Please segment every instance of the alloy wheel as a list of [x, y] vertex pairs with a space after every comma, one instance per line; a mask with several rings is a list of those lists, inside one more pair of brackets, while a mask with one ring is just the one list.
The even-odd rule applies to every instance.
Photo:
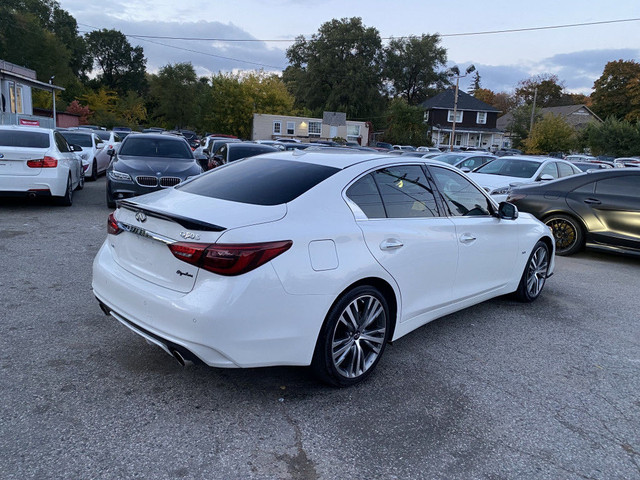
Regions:
[[549, 267], [549, 257], [547, 248], [541, 245], [537, 247], [529, 262], [526, 283], [527, 291], [530, 297], [534, 298], [538, 296], [542, 290], [546, 279]]

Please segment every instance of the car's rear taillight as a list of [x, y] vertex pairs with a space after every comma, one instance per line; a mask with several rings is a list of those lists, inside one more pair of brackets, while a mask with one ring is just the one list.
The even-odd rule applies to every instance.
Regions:
[[183, 261], [217, 274], [227, 276], [237, 276], [248, 272], [266, 263], [289, 249], [293, 241], [282, 241], [246, 244], [206, 244], [190, 242], [178, 242], [168, 246], [175, 257]]
[[119, 227], [119, 226], [115, 218], [115, 216], [113, 212], [108, 216], [107, 229], [108, 234], [118, 235], [119, 234], [124, 230]]
[[58, 160], [52, 157], [46, 156], [42, 159], [32, 160], [27, 160], [27, 167], [32, 168], [56, 168], [58, 164]]

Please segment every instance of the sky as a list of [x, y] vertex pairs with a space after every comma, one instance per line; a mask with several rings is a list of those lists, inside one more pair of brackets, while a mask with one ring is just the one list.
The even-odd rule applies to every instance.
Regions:
[[[154, 72], [169, 63], [191, 62], [199, 75], [252, 69], [279, 72], [287, 66], [285, 51], [299, 34], [309, 38], [323, 23], [335, 18], [361, 17], [365, 27], [375, 27], [383, 38], [439, 33], [442, 37], [441, 43], [447, 50], [448, 66], [459, 65], [461, 70], [473, 63], [480, 76], [481, 87], [497, 91], [512, 92], [520, 81], [538, 74], [556, 74], [569, 92], [590, 94], [595, 80], [600, 76], [607, 62], [621, 59], [638, 61], [640, 57], [640, 20], [606, 24], [495, 34], [455, 35], [460, 34], [621, 20], [640, 19], [640, 0], [539, 0], [535, 2], [519, 2], [512, 0], [439, 0], [366, 0], [327, 0], [314, 2], [298, 0], [152, 0], [59, 0], [60, 5], [77, 19], [81, 33], [98, 28], [117, 29], [128, 36], [129, 43], [143, 47], [149, 71]], [[250, 42], [196, 41], [135, 37], [135, 35], [259, 40]], [[460, 88], [467, 88], [471, 80], [471, 76], [461, 80]]]

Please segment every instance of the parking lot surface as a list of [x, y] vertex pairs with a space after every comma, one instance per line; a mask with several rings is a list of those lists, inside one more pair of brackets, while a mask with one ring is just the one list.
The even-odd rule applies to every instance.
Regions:
[[105, 177], [75, 194], [73, 207], [58, 207], [44, 201], [0, 200], [0, 260], [1, 358], [0, 477], [8, 479], [120, 479], [124, 478], [265, 479], [640, 479], [640, 259], [589, 252], [557, 259], [556, 271], [539, 300], [528, 306], [503, 297], [437, 320], [390, 345], [371, 379], [355, 387], [339, 390], [318, 383], [306, 368], [276, 368], [225, 370], [198, 366], [180, 367], [176, 361], [101, 312], [91, 292], [91, 262], [106, 235]]

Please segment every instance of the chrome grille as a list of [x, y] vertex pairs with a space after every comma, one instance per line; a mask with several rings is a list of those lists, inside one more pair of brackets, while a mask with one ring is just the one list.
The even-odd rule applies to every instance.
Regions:
[[178, 177], [161, 177], [160, 180], [160, 185], [163, 187], [172, 187], [180, 183], [181, 179]]
[[149, 187], [156, 187], [158, 184], [158, 180], [156, 177], [152, 176], [138, 176], [136, 177], [136, 181], [140, 186]]

